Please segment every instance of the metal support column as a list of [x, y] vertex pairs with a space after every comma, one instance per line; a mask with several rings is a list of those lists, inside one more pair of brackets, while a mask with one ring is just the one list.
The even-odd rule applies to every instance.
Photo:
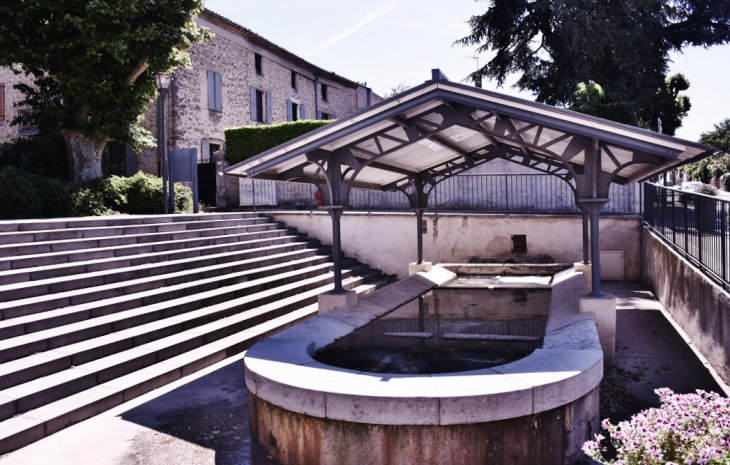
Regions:
[[426, 208], [415, 208], [414, 210], [416, 215], [417, 225], [417, 264], [420, 265], [423, 263], [423, 238], [422, 227], [423, 213]]
[[591, 230], [590, 234], [591, 240], [592, 280], [592, 290], [590, 295], [594, 297], [601, 297], [605, 295], [601, 292], [600, 271], [600, 251], [599, 228], [599, 212], [602, 205], [592, 210], [590, 216]]
[[589, 245], [589, 213], [585, 208], [581, 208], [582, 218], [582, 226], [583, 232], [582, 236], [583, 242], [583, 264], [586, 265], [590, 264]]
[[167, 183], [168, 177], [168, 165], [167, 142], [166, 117], [165, 113], [166, 107], [165, 102], [167, 91], [166, 87], [160, 90], [161, 95], [160, 100], [160, 127], [160, 142], [163, 184], [162, 188], [163, 190], [163, 214], [168, 214], [168, 204], [169, 206], [168, 197]]
[[332, 219], [333, 237], [333, 246], [332, 244], [333, 252], [334, 278], [334, 289], [331, 293], [340, 294], [345, 293], [342, 283], [341, 256], [341, 237], [340, 220], [345, 208], [341, 206], [333, 206], [328, 209]]

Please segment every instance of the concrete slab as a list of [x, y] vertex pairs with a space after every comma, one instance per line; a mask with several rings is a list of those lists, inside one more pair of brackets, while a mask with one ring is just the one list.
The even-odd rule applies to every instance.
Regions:
[[580, 309], [581, 313], [593, 313], [601, 345], [604, 352], [604, 363], [608, 366], [614, 366], [616, 353], [616, 300], [614, 296], [607, 294], [602, 297], [583, 296], [580, 300]]
[[336, 308], [345, 309], [353, 307], [357, 304], [357, 294], [351, 290], [346, 290], [345, 292], [341, 293], [328, 292], [320, 294], [318, 297], [319, 310], [318, 311], [319, 314], [325, 314]]

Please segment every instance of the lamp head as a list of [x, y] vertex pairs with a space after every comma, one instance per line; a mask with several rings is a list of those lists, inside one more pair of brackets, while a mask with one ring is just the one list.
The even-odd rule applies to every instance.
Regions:
[[172, 75], [168, 73], [156, 73], [155, 76], [155, 83], [158, 90], [167, 90], [171, 83], [172, 79]]

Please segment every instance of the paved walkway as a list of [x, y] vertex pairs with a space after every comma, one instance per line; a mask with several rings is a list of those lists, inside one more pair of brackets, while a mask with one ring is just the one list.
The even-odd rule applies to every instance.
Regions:
[[[100, 465], [161, 465], [165, 464], [276, 465], [258, 446], [252, 438], [248, 424], [248, 397], [243, 378], [242, 355], [207, 368], [191, 377], [176, 382], [0, 458], [0, 465], [47, 463], [58, 465], [73, 465], [85, 463]], [[659, 404], [653, 389], [666, 385], [678, 392], [690, 392], [696, 389], [722, 391], [709, 372], [662, 313], [662, 307], [649, 292], [637, 285], [625, 282], [605, 283], [604, 290], [615, 295], [618, 301], [617, 326], [617, 367], [636, 373], [644, 373], [640, 381], [628, 381], [627, 387], [631, 389], [629, 409], [636, 410]]]

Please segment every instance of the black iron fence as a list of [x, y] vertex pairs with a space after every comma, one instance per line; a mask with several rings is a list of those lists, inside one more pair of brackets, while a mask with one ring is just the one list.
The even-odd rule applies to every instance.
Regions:
[[728, 229], [730, 218], [730, 202], [716, 197], [685, 192], [652, 184], [644, 183], [644, 225], [656, 233], [677, 252], [696, 266], [711, 279], [726, 288], [730, 287], [730, 249]]
[[[29, 135], [38, 133], [38, 127], [34, 123], [30, 123], [23, 120], [18, 125], [18, 131], [19, 135]], [[34, 109], [18, 109], [18, 117], [23, 117], [31, 115], [37, 113], [38, 110]]]
[[[477, 174], [455, 176], [440, 183], [430, 194], [428, 208], [432, 212], [519, 213], [579, 214], [571, 187], [559, 178], [550, 175], [534, 174]], [[241, 205], [262, 210], [312, 210], [318, 208], [317, 189], [313, 185], [296, 183], [282, 183], [270, 181], [250, 180], [242, 182], [241, 191]], [[410, 211], [410, 206], [405, 194], [398, 192], [383, 192], [353, 189], [350, 196], [351, 211]], [[638, 188], [634, 183], [624, 186], [612, 185], [609, 195], [611, 200], [601, 214], [640, 214]]]

